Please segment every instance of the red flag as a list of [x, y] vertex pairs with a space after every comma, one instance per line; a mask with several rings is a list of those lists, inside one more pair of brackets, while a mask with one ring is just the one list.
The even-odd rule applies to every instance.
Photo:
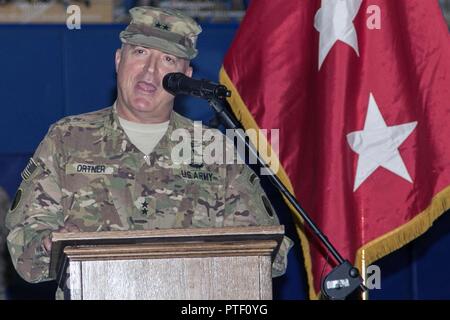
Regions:
[[[342, 255], [364, 272], [366, 266], [402, 246], [426, 231], [439, 216], [450, 207], [450, 147], [447, 141], [450, 136], [450, 37], [437, 1], [409, 0], [313, 0], [309, 1], [287, 0], [260, 0], [252, 2], [224, 61], [220, 76], [221, 82], [233, 90], [230, 102], [235, 113], [246, 128], [279, 129], [279, 159], [282, 167], [277, 174], [288, 187]], [[310, 297], [314, 299], [320, 288], [320, 277], [324, 266], [326, 275], [333, 265], [326, 261], [326, 253], [315, 237], [306, 230], [305, 234], [295, 213], [304, 254], [310, 287]]]

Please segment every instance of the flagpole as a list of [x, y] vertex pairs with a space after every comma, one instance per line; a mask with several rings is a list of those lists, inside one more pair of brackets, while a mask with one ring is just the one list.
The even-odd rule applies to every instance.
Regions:
[[226, 127], [230, 129], [234, 129], [236, 134], [246, 147], [257, 160], [260, 165], [269, 173], [268, 177], [271, 182], [289, 202], [292, 206], [300, 215], [332, 255], [339, 265], [332, 270], [325, 278], [322, 284], [322, 292], [326, 298], [333, 299], [344, 299], [359, 287], [364, 291], [366, 290], [358, 269], [351, 265], [349, 261], [344, 259], [337, 250], [331, 243], [327, 237], [319, 228], [310, 217], [291, 193], [267, 165], [261, 157], [251, 142], [247, 141], [243, 130], [235, 130], [237, 129], [243, 129], [238, 120], [229, 112], [230, 108], [228, 103], [225, 99], [219, 98], [211, 98], [207, 100], [211, 106], [216, 112], [217, 116]]

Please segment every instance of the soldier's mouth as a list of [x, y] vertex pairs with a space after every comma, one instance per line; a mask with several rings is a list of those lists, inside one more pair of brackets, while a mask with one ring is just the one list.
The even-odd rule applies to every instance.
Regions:
[[136, 85], [136, 89], [139, 91], [149, 94], [153, 94], [157, 89], [157, 87], [153, 84], [149, 82], [143, 81], [138, 81]]

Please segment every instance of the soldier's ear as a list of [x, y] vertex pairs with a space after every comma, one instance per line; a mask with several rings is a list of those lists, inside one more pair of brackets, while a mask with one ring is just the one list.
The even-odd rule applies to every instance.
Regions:
[[117, 49], [115, 55], [115, 64], [116, 74], [118, 71], [119, 66], [121, 59], [122, 49]]
[[192, 77], [193, 69], [190, 65], [188, 65], [184, 73], [186, 76], [191, 77]]

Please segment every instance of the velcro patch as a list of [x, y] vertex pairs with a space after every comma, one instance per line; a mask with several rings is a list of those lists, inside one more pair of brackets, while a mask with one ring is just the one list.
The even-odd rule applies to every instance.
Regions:
[[71, 163], [66, 165], [66, 174], [89, 174], [94, 175], [98, 174], [107, 175], [111, 175], [118, 172], [118, 165], [93, 164], [79, 163]]
[[24, 181], [26, 181], [30, 180], [38, 167], [38, 166], [32, 157], [30, 159], [27, 165], [23, 171], [22, 170], [21, 176]]

